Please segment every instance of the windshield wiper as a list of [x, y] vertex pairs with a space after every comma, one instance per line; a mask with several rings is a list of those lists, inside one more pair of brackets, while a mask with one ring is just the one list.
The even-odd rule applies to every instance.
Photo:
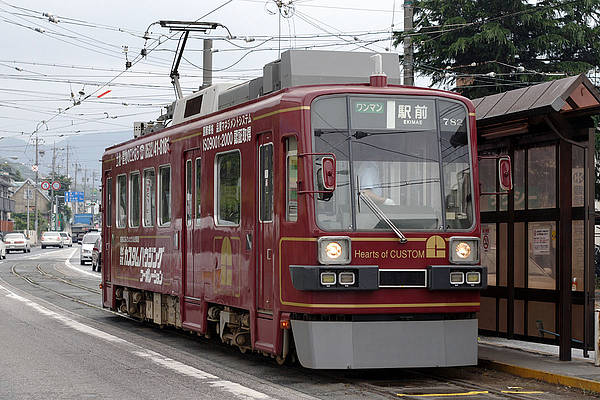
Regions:
[[358, 193], [359, 196], [376, 216], [381, 220], [379, 221], [385, 222], [394, 232], [400, 239], [400, 243], [406, 243], [407, 241], [406, 237], [403, 234], [385, 214], [369, 196], [365, 194], [360, 190]]

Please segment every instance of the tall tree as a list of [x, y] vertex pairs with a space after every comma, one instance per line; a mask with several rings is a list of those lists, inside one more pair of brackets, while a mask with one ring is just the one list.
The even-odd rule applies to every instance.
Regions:
[[535, 2], [524, 0], [415, 0], [415, 28], [413, 32], [397, 32], [396, 44], [400, 43], [406, 34], [411, 35], [415, 49], [414, 57], [415, 71], [431, 78], [434, 84], [456, 85], [454, 89], [471, 98], [479, 97], [569, 75], [584, 73], [600, 66], [600, 0], [547, 0]]

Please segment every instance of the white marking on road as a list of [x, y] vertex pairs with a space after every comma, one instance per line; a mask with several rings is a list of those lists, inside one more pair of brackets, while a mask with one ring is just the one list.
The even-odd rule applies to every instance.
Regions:
[[100, 276], [99, 273], [94, 273], [86, 271], [80, 268], [78, 268], [74, 266], [70, 263], [70, 260], [73, 256], [78, 250], [79, 249], [73, 249], [72, 253], [69, 255], [65, 261], [65, 266], [73, 270], [83, 274], [97, 278]]
[[18, 295], [0, 284], [0, 290], [6, 293], [6, 297], [20, 302], [32, 308], [43, 315], [52, 318], [77, 331], [114, 343], [128, 347], [131, 354], [147, 359], [161, 366], [181, 374], [198, 379], [207, 380], [213, 380], [207, 382], [212, 388], [221, 389], [243, 399], [270, 399], [271, 397], [266, 394], [228, 380], [222, 380], [216, 376], [204, 371], [167, 357], [115, 336], [74, 320], [40, 305], [28, 299]]

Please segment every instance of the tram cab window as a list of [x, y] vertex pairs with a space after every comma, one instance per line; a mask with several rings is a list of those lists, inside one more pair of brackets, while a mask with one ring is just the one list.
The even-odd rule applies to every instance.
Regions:
[[143, 227], [150, 227], [154, 226], [154, 222], [156, 214], [156, 202], [155, 179], [155, 172], [153, 168], [144, 170], [143, 191]]
[[116, 224], [118, 228], [125, 228], [127, 219], [127, 196], [126, 175], [125, 174], [117, 176], [117, 197], [118, 195], [117, 203], [116, 218], [117, 216]]
[[239, 151], [235, 151], [218, 155], [216, 160], [217, 182], [216, 188], [217, 192], [216, 213], [218, 225], [238, 225], [240, 222], [241, 196], [241, 157]]
[[130, 188], [129, 209], [129, 227], [139, 227], [140, 213], [140, 175], [138, 171], [130, 173], [130, 177], [129, 188]]
[[171, 220], [171, 173], [170, 165], [159, 166], [158, 177], [158, 190], [159, 194], [158, 215], [158, 222], [159, 226], [164, 226], [169, 224]]
[[297, 140], [297, 137], [290, 137], [286, 139], [286, 221], [297, 221], [298, 215], [298, 201], [297, 196], [298, 174]]

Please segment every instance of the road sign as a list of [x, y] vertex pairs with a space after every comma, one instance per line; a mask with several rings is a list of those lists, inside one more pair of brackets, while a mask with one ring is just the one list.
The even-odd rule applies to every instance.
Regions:
[[61, 187], [60, 182], [56, 181], [52, 182], [52, 189], [56, 191], [60, 189]]
[[32, 165], [31, 168], [33, 172], [37, 172], [38, 170], [38, 165]]
[[50, 188], [50, 183], [47, 181], [42, 181], [41, 184], [41, 189], [44, 190], [49, 190]]

